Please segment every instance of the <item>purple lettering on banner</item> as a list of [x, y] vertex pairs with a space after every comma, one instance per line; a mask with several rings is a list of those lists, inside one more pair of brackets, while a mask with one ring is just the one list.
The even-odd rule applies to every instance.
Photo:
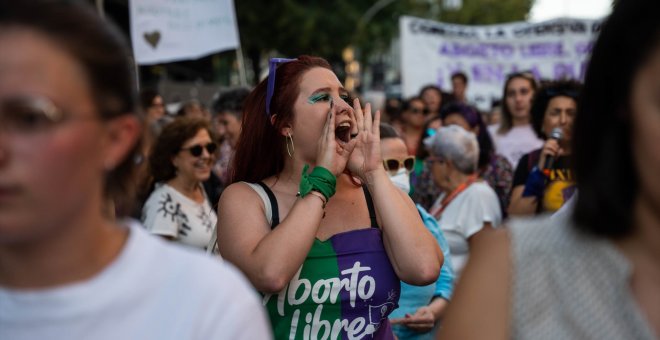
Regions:
[[441, 89], [443, 88], [444, 82], [445, 77], [443, 72], [442, 69], [438, 69], [437, 72], [436, 86], [437, 86]]
[[575, 44], [575, 51], [578, 56], [583, 56], [591, 53], [591, 52], [593, 48], [593, 41], [588, 41], [590, 42], [579, 42]]
[[576, 76], [574, 68], [572, 64], [564, 63], [556, 63], [554, 66], [554, 79], [576, 79]]
[[534, 43], [520, 46], [520, 52], [523, 57], [564, 57], [563, 43], [559, 42], [547, 42], [545, 43]]
[[514, 48], [511, 44], [497, 43], [467, 43], [449, 42], [441, 45], [438, 51], [439, 55], [450, 57], [463, 57], [486, 58], [508, 58], [513, 56], [514, 52]]
[[471, 68], [471, 79], [474, 79], [475, 82], [483, 83], [496, 84], [500, 84], [504, 82], [505, 76], [504, 69], [503, 65], [499, 64], [474, 64]]

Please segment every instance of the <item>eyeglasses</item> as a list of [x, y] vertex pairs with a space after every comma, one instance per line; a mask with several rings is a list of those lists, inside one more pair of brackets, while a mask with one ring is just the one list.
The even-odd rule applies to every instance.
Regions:
[[212, 142], [205, 145], [197, 144], [187, 148], [181, 148], [181, 150], [188, 150], [192, 156], [196, 157], [200, 157], [202, 154], [204, 148], [209, 154], [213, 154], [217, 149], [217, 144]]
[[67, 119], [63, 112], [49, 98], [28, 95], [10, 98], [0, 101], [0, 128], [21, 134], [28, 135], [46, 131]]
[[427, 162], [431, 164], [436, 163], [436, 162], [442, 164], [446, 162], [446, 161], [443, 157], [435, 156], [428, 156], [426, 159]]
[[402, 160], [396, 159], [387, 159], [383, 160], [384, 167], [390, 174], [394, 175], [398, 172], [401, 167], [405, 167], [408, 172], [412, 171], [414, 167], [415, 159], [412, 155]]
[[430, 111], [427, 109], [411, 108], [409, 111], [414, 114], [424, 113], [423, 114], [425, 115], [429, 113]]
[[266, 107], [266, 112], [268, 117], [271, 117], [271, 112], [270, 107], [272, 99], [274, 92], [275, 81], [276, 75], [276, 71], [278, 64], [293, 61], [297, 59], [279, 58], [271, 58], [269, 62], [269, 70], [267, 86]]

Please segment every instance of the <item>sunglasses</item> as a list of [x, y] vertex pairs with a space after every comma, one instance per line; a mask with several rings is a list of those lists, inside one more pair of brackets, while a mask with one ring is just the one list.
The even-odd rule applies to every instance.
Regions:
[[425, 115], [429, 113], [429, 111], [428, 109], [424, 109], [412, 108], [411, 107], [410, 112], [414, 114], [418, 114], [421, 113]]
[[217, 149], [217, 144], [212, 142], [205, 145], [197, 144], [187, 148], [183, 148], [180, 150], [188, 150], [192, 156], [196, 157], [200, 157], [202, 154], [205, 148], [207, 152], [212, 155]]
[[402, 160], [396, 159], [387, 159], [383, 160], [384, 167], [390, 174], [394, 175], [398, 172], [401, 167], [403, 167], [409, 172], [413, 171], [415, 160], [414, 156], [410, 156]]

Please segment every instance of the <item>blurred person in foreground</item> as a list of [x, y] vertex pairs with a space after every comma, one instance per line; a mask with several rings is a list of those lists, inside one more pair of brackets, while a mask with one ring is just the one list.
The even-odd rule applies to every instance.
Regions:
[[436, 134], [425, 141], [430, 154], [431, 170], [434, 181], [443, 192], [429, 210], [430, 214], [435, 217], [447, 240], [450, 248], [452, 265], [457, 277], [459, 277], [470, 253], [476, 235], [487, 229], [498, 227], [502, 220], [502, 214], [497, 196], [493, 189], [485, 182], [479, 178], [478, 166], [479, 146], [476, 136], [457, 125], [439, 127]]
[[489, 131], [495, 145], [495, 149], [497, 153], [507, 158], [512, 167], [515, 169], [520, 158], [527, 153], [539, 148], [543, 145], [543, 141], [536, 135], [531, 125], [531, 110], [532, 100], [536, 92], [537, 86], [537, 82], [532, 73], [528, 72], [516, 72], [508, 75], [503, 88], [502, 106], [500, 115], [499, 124], [489, 126]]
[[593, 49], [580, 99], [573, 137], [573, 163], [579, 192], [572, 212], [559, 217], [510, 222], [507, 229], [487, 234], [480, 238], [456, 291], [438, 339], [656, 339], [660, 332], [660, 187], [657, 176], [660, 171], [660, 103], [657, 98], [660, 85], [660, 23], [657, 19], [660, 3], [656, 1], [630, 0], [617, 2], [610, 17], [605, 20]]
[[[399, 307], [390, 314], [390, 320], [393, 324], [392, 328], [399, 340], [412, 339], [433, 339], [434, 329], [442, 318], [450, 299], [453, 288], [454, 274], [451, 265], [449, 247], [442, 231], [433, 217], [421, 206], [417, 205], [418, 211], [426, 227], [435, 238], [443, 253], [445, 261], [442, 266], [440, 275], [434, 283], [424, 286], [413, 286], [401, 281], [401, 295], [399, 301]], [[404, 192], [410, 192], [410, 182], [409, 175], [413, 168], [415, 157], [407, 155], [406, 144], [393, 127], [384, 123], [380, 123], [381, 151], [383, 159], [383, 165], [387, 171], [390, 178], [395, 185]]]
[[542, 86], [537, 92], [532, 105], [532, 126], [539, 137], [545, 140], [543, 147], [529, 153], [522, 157], [515, 172], [511, 197], [511, 202], [508, 210], [511, 215], [531, 215], [543, 212], [556, 212], [574, 194], [575, 185], [570, 165], [572, 134], [574, 120], [578, 110], [577, 101], [581, 85], [575, 81], [562, 80], [548, 83]]
[[0, 1], [0, 339], [209, 339], [213, 338], [266, 339], [270, 336], [266, 318], [251, 287], [235, 268], [197, 253], [178, 248], [148, 234], [135, 222], [114, 219], [107, 214], [107, 201], [128, 199], [141, 125], [136, 105], [135, 80], [121, 33], [81, 1]]
[[452, 125], [457, 125], [474, 134], [477, 138], [479, 146], [478, 169], [479, 176], [485, 180], [495, 191], [499, 199], [502, 216], [506, 216], [505, 213], [508, 206], [510, 192], [513, 175], [513, 170], [510, 164], [506, 158], [496, 153], [494, 147], [491, 137], [478, 111], [473, 107], [460, 103], [453, 102], [444, 107], [440, 114], [443, 121], [443, 126]]
[[317, 57], [302, 56], [296, 59], [271, 59], [268, 78], [259, 83], [246, 100], [242, 130], [234, 159], [232, 184], [223, 192], [218, 209], [218, 243], [222, 256], [243, 270], [256, 288], [264, 294], [263, 302], [269, 312], [276, 339], [332, 338], [357, 338], [394, 339], [388, 316], [397, 306], [401, 281], [422, 286], [436, 281], [444, 258], [434, 238], [424, 226], [411, 199], [393, 184], [382, 165], [379, 131], [380, 111], [373, 118], [369, 104], [362, 108], [358, 99], [352, 100], [325, 60]]

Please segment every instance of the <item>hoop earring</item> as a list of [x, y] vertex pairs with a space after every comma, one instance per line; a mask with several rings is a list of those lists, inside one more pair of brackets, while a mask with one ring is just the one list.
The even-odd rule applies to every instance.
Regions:
[[[285, 135], [285, 142], [287, 150], [287, 152], [290, 158], [292, 158], [295, 151], [295, 149], [292, 138], [291, 134], [288, 132], [286, 137]], [[289, 142], [290, 140], [291, 148], [289, 148], [289, 147]]]

